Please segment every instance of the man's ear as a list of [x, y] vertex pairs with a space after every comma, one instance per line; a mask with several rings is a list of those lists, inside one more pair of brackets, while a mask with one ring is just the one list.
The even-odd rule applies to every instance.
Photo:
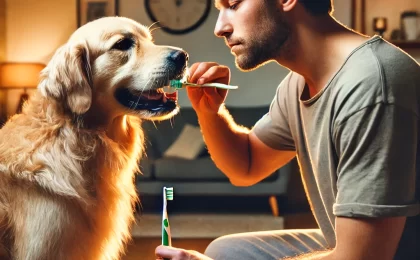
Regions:
[[75, 114], [83, 114], [87, 112], [91, 105], [92, 99], [92, 76], [90, 64], [89, 50], [86, 42], [79, 43], [68, 43], [64, 45], [57, 50], [45, 69], [41, 73], [41, 79], [38, 88], [44, 96], [53, 98], [65, 105]]
[[298, 0], [282, 0], [281, 3], [282, 1], [283, 11], [286, 12], [291, 11], [297, 4]]

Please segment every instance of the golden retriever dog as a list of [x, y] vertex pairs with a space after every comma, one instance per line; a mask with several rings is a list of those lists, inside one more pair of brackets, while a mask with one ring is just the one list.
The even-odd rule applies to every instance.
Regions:
[[186, 74], [188, 57], [186, 52], [178, 48], [154, 44], [149, 29], [130, 19], [118, 17], [106, 17], [91, 22], [77, 29], [65, 44], [57, 50], [41, 74], [37, 91], [24, 106], [22, 114], [12, 116], [0, 130], [0, 236], [12, 259], [27, 260], [80, 260], [119, 259], [124, 252], [126, 243], [130, 237], [130, 227], [134, 220], [134, 206], [137, 200], [134, 178], [139, 169], [138, 164], [142, 154], [144, 137], [141, 126], [141, 120], [165, 120], [179, 112], [175, 94], [164, 93], [162, 87], [167, 86], [172, 79], [180, 79]]

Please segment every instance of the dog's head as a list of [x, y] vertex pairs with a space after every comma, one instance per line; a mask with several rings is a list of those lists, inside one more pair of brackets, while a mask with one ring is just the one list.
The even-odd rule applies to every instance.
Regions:
[[178, 110], [176, 94], [169, 94], [164, 92], [162, 87], [169, 85], [169, 81], [173, 79], [181, 79], [187, 71], [188, 53], [178, 48], [154, 44], [148, 28], [130, 19], [118, 17], [106, 17], [91, 22], [79, 28], [70, 38], [68, 42], [58, 49], [47, 66], [41, 74], [39, 89], [44, 96], [55, 99], [63, 105], [66, 111], [78, 115], [82, 115], [94, 110], [98, 117], [113, 117], [128, 114], [136, 115], [146, 119], [166, 119], [176, 114]]

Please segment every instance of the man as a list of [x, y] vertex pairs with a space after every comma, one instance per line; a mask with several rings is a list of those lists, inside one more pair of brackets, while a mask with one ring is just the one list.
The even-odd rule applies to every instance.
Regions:
[[[238, 1], [216, 0], [216, 6], [220, 11], [215, 30], [216, 35], [225, 39], [236, 59], [237, 66], [243, 70], [251, 70], [268, 61], [274, 60], [291, 71], [279, 86], [268, 113], [258, 121], [253, 129], [247, 130], [237, 126], [223, 105], [227, 91], [212, 89], [188, 89], [188, 95], [196, 112], [210, 153], [215, 163], [230, 179], [233, 185], [246, 186], [255, 184], [297, 156], [311, 207], [321, 231], [279, 231], [233, 235], [220, 238], [210, 244], [204, 255], [188, 250], [159, 246], [156, 250], [156, 256], [172, 259], [284, 259], [342, 259], [355, 260], [420, 259], [420, 252], [417, 248], [420, 219], [418, 202], [420, 194], [418, 169], [419, 155], [418, 151], [420, 90], [420, 67], [411, 57], [378, 36], [367, 38], [346, 28], [331, 17], [331, 0], [244, 0]], [[226, 67], [213, 62], [192, 64], [190, 82], [229, 82], [231, 71]]]

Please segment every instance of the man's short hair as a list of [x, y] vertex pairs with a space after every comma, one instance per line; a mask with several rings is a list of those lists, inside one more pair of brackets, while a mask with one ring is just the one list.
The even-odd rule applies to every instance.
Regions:
[[311, 14], [316, 15], [321, 15], [330, 14], [333, 10], [332, 0], [300, 0], [300, 2]]

